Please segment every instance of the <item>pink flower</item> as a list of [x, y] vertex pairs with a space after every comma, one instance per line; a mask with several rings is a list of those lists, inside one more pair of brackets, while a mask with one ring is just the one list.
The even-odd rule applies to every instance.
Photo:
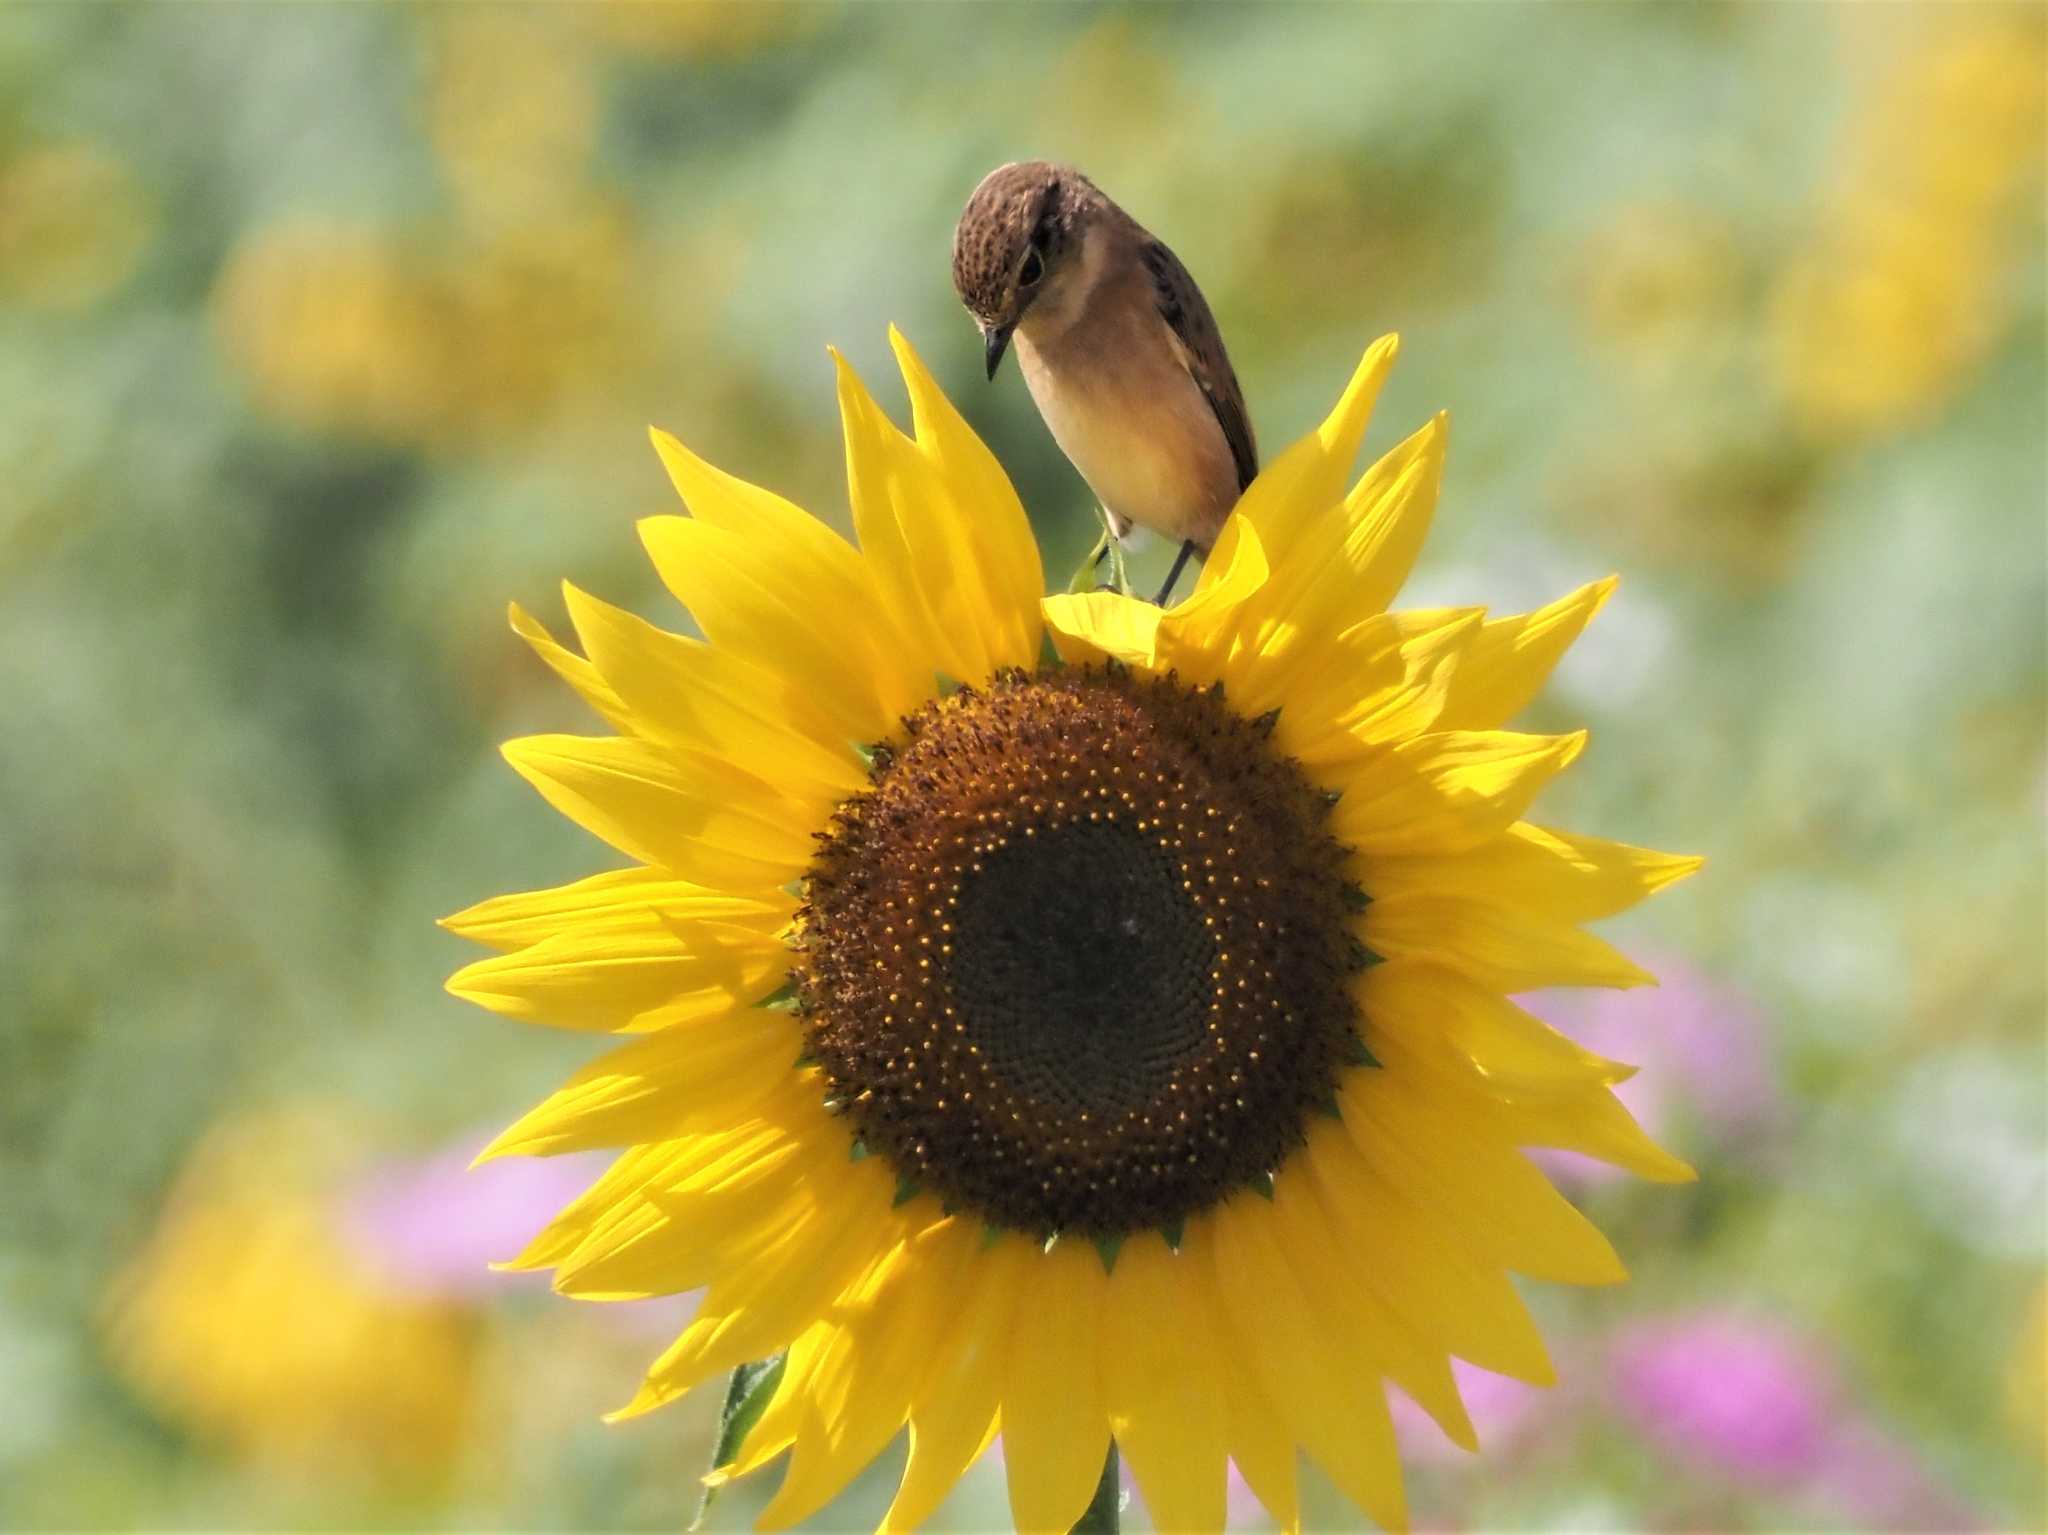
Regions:
[[1609, 1380], [1617, 1412], [1676, 1459], [1703, 1468], [1767, 1483], [1808, 1477], [1819, 1468], [1835, 1440], [1839, 1389], [1832, 1367], [1817, 1349], [1785, 1329], [1724, 1314], [1705, 1314], [1635, 1325], [1618, 1335], [1611, 1354]]
[[1910, 1447], [1861, 1412], [1845, 1389], [1834, 1360], [1819, 1342], [1784, 1325], [1724, 1312], [1705, 1312], [1637, 1324], [1620, 1332], [1611, 1346], [1608, 1381], [1616, 1418], [1634, 1427], [1671, 1459], [1710, 1477], [1791, 1494], [1836, 1518], [1881, 1522], [1886, 1529], [1962, 1530], [1978, 1527], [1975, 1515], [1937, 1482]]
[[493, 1271], [490, 1265], [513, 1258], [556, 1213], [594, 1180], [608, 1160], [601, 1152], [551, 1158], [501, 1158], [471, 1169], [469, 1164], [487, 1140], [478, 1137], [415, 1162], [390, 1164], [366, 1177], [349, 1196], [344, 1213], [344, 1230], [367, 1265], [397, 1287], [421, 1293], [461, 1298], [488, 1296], [518, 1277]]

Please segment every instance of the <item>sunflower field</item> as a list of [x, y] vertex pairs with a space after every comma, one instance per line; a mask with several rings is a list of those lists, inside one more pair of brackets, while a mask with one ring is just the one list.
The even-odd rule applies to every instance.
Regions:
[[[0, 1528], [19, 1529], [1950, 1531], [2048, 1528], [2048, 13], [2037, 5], [1608, 6], [479, 0], [466, 5], [14, 5], [0, 23]], [[1226, 337], [1263, 468], [1200, 567], [1155, 607], [1177, 543], [1136, 534], [1125, 593], [1078, 575], [1102, 527], [1094, 497], [954, 292], [953, 229], [987, 171], [1038, 158], [1083, 172], [1179, 255]]]

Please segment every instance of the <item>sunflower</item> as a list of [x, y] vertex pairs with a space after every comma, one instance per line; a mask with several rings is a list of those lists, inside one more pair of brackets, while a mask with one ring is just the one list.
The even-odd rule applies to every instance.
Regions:
[[639, 524], [657, 571], [706, 636], [680, 638], [569, 587], [580, 657], [515, 608], [512, 623], [618, 734], [526, 737], [504, 754], [552, 805], [635, 862], [562, 888], [488, 900], [447, 925], [504, 952], [459, 971], [451, 991], [516, 1018], [629, 1036], [502, 1135], [485, 1155], [621, 1148], [619, 1160], [516, 1259], [574, 1297], [617, 1300], [705, 1287], [701, 1309], [619, 1415], [640, 1414], [745, 1364], [781, 1356], [766, 1405], [714, 1485], [790, 1455], [761, 1527], [781, 1528], [817, 1512], [908, 1423], [910, 1455], [884, 1529], [915, 1528], [1001, 1431], [1015, 1525], [1064, 1532], [1087, 1510], [1114, 1443], [1163, 1530], [1220, 1530], [1230, 1461], [1283, 1528], [1298, 1526], [1297, 1448], [1383, 1526], [1404, 1524], [1401, 1474], [1383, 1388], [1392, 1382], [1469, 1449], [1476, 1444], [1448, 1358], [1541, 1384], [1555, 1377], [1508, 1273], [1588, 1285], [1625, 1277], [1611, 1245], [1523, 1158], [1521, 1147], [1568, 1147], [1664, 1181], [1692, 1175], [1648, 1140], [1609, 1091], [1630, 1069], [1583, 1051], [1505, 999], [1528, 987], [1643, 984], [1651, 978], [1582, 927], [1689, 873], [1698, 862], [1544, 828], [1521, 817], [1586, 737], [1504, 731], [1612, 588], [1599, 581], [1531, 614], [1490, 620], [1479, 608], [1386, 611], [1427, 530], [1444, 460], [1441, 416], [1343, 487], [1396, 342], [1374, 345], [1329, 418], [1249, 487], [1189, 598], [1167, 611], [1113, 592], [1043, 599], [1040, 560], [1014, 489], [902, 338], [891, 332], [915, 422], [905, 437], [840, 361], [839, 388], [857, 549], [792, 504], [718, 471], [660, 432], [654, 444], [691, 513]]

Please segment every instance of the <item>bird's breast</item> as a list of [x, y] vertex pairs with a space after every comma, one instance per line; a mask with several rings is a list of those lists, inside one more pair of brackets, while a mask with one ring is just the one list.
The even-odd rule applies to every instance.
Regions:
[[1206, 550], [1237, 497], [1236, 468], [1211, 405], [1169, 347], [1157, 314], [1146, 317], [1158, 334], [1076, 336], [1090, 327], [1077, 324], [1051, 346], [1036, 344], [1021, 328], [1015, 342], [1021, 372], [1055, 440], [1105, 507], [1120, 519], [1150, 528], [1175, 542], [1190, 538]]

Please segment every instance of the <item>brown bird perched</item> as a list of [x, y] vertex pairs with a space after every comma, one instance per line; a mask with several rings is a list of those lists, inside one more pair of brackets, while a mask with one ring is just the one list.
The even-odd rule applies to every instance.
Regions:
[[1257, 473], [1256, 443], [1241, 392], [1210, 307], [1180, 259], [1075, 169], [1038, 160], [999, 166], [975, 188], [955, 229], [952, 274], [957, 293], [982, 330], [989, 378], [1013, 341], [1025, 382], [1053, 436], [1102, 504], [1109, 529], [1088, 562], [1093, 566], [1137, 523], [1182, 544], [1159, 600], [1164, 603], [1190, 554], [1206, 555], [1239, 495]]

